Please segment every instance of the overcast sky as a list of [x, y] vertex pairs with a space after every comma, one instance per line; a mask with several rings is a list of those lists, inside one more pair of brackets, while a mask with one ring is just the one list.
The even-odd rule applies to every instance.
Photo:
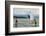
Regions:
[[13, 11], [13, 15], [22, 15], [29, 14], [32, 15], [30, 14], [35, 15], [39, 15], [39, 9], [31, 8], [14, 8]]

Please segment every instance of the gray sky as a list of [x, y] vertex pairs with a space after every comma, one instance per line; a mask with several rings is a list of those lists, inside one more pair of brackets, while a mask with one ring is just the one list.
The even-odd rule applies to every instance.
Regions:
[[14, 14], [18, 15], [22, 15], [23, 13], [23, 15], [28, 14], [32, 15], [31, 14], [35, 15], [39, 15], [39, 9], [31, 8], [14, 8], [13, 11], [13, 15], [16, 15]]

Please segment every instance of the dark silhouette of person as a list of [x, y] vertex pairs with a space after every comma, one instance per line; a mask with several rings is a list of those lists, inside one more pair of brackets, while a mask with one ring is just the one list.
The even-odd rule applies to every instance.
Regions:
[[30, 15], [28, 15], [29, 20], [30, 19]]
[[17, 28], [17, 26], [18, 21], [16, 17], [16, 24], [15, 22], [16, 26]]
[[30, 15], [28, 15], [29, 21], [29, 25], [30, 23]]
[[35, 28], [37, 26], [36, 23], [37, 25], [36, 19], [34, 19], [35, 23]]

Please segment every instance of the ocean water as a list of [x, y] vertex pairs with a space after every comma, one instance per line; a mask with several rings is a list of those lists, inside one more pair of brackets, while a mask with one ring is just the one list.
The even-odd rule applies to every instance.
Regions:
[[[32, 21], [28, 21], [30, 20], [27, 18], [21, 18], [17, 20], [19, 21], [16, 26], [16, 22], [14, 21], [16, 21], [15, 17], [13, 21], [14, 23], [14, 27], [38, 27], [39, 25], [39, 16], [34, 16], [35, 19], [37, 24], [33, 23], [28, 23]], [[35, 21], [34, 20], [34, 22], [35, 22]]]

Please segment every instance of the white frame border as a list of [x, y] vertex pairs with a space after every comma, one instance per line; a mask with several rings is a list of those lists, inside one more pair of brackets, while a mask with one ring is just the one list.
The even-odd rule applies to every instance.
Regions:
[[[20, 5], [10, 5], [10, 32], [18, 32], [29, 31], [37, 31], [42, 30], [42, 26], [43, 28], [42, 23], [42, 6], [31, 6], [33, 5], [28, 6], [24, 5], [26, 6]], [[39, 15], [40, 13], [39, 18], [40, 16], [39, 21], [39, 27], [31, 27], [25, 28], [27, 27], [23, 28], [13, 28], [13, 8], [39, 8], [39, 13], [40, 11]]]

